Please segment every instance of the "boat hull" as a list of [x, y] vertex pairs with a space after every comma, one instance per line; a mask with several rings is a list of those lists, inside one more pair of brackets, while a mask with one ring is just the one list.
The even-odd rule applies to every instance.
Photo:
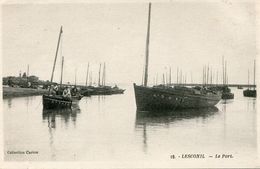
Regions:
[[234, 94], [232, 93], [222, 93], [222, 99], [226, 100], [229, 99], [234, 99]]
[[257, 94], [256, 90], [250, 90], [248, 89], [243, 91], [243, 95], [246, 97], [256, 97], [257, 95]]
[[136, 102], [137, 110], [144, 111], [163, 109], [166, 110], [166, 109], [171, 110], [177, 109], [196, 108], [214, 107], [221, 99], [221, 95], [217, 94], [208, 96], [207, 95], [199, 94], [187, 94], [184, 92], [180, 92], [172, 90], [171, 91], [158, 88], [153, 88], [141, 86], [138, 86], [134, 84], [134, 89]]
[[60, 96], [56, 96], [44, 95], [42, 96], [43, 100], [43, 109], [58, 109], [71, 108], [72, 104], [72, 100], [68, 98], [63, 98]]

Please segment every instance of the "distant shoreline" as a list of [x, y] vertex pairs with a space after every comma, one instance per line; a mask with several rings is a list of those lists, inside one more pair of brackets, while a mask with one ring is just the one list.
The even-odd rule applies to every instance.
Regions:
[[12, 97], [16, 97], [31, 96], [47, 94], [48, 92], [48, 90], [44, 89], [37, 89], [27, 88], [23, 88], [7, 87], [3, 86], [3, 99]]

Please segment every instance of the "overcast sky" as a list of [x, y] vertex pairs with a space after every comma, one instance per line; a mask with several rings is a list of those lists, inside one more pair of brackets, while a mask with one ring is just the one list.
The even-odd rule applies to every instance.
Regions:
[[[3, 76], [12, 75], [18, 75], [19, 71], [25, 72], [29, 63], [30, 73], [46, 80], [50, 79], [60, 26], [63, 26], [62, 46], [58, 57], [54, 81], [60, 81], [61, 54], [65, 57], [64, 74], [64, 82], [74, 82], [75, 70], [77, 68], [77, 80], [79, 84], [85, 82], [88, 62], [90, 63], [90, 69], [93, 73], [93, 78], [97, 80], [99, 63], [106, 62], [107, 82], [116, 83], [141, 83], [144, 63], [148, 8], [148, 3], [84, 3], [80, 4], [23, 4], [2, 5]], [[193, 82], [202, 82], [202, 66], [208, 63], [219, 76], [219, 83], [222, 75], [221, 69], [222, 55], [227, 60], [228, 68], [228, 83], [247, 83], [247, 74], [248, 68], [253, 74], [253, 62], [256, 56], [255, 13], [255, 7], [253, 2], [242, 2], [222, 0], [213, 2], [185, 2], [153, 3], [151, 14], [150, 52], [149, 81], [151, 84], [157, 73], [161, 83], [162, 74], [172, 67], [172, 79], [176, 82], [176, 71], [178, 66], [187, 77], [187, 83], [191, 78], [191, 71], [193, 76]]]

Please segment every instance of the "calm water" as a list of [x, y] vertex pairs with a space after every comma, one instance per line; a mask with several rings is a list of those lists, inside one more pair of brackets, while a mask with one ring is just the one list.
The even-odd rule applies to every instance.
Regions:
[[[151, 114], [136, 112], [134, 95], [132, 86], [129, 86], [123, 95], [101, 96], [95, 96], [83, 98], [80, 102], [79, 109], [63, 112], [43, 112], [42, 107], [42, 100], [41, 96], [24, 97], [8, 99], [4, 99], [4, 146], [5, 160], [39, 160], [76, 161], [74, 160], [88, 161], [149, 160], [180, 161], [186, 159], [170, 159], [170, 154], [181, 155], [185, 153], [204, 153], [206, 156], [226, 153], [235, 156], [232, 160], [240, 163], [252, 161], [256, 158], [257, 150], [256, 113], [256, 100], [252, 98], [247, 98], [243, 97], [242, 91], [232, 87], [232, 90], [235, 94], [235, 99], [227, 102], [222, 101], [214, 108], [206, 110], [193, 110], [179, 111], [174, 114], [167, 112], [154, 112]], [[38, 154], [29, 155], [11, 154], [6, 153], [9, 151], [38, 151]], [[208, 158], [204, 160], [212, 160]]]

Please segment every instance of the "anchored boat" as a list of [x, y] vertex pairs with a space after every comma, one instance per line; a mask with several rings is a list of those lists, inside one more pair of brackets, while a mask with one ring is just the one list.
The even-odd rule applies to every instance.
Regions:
[[248, 73], [248, 89], [247, 89], [243, 91], [243, 95], [246, 97], [256, 97], [257, 96], [257, 92], [255, 88], [255, 59], [254, 62], [254, 86], [252, 90], [249, 86], [249, 70]]
[[[83, 97], [80, 95], [75, 95], [70, 97], [66, 97], [62, 96], [61, 91], [57, 91], [56, 94], [54, 94], [50, 92], [51, 88], [50, 86], [48, 94], [42, 96], [43, 104], [43, 109], [57, 109], [66, 108], [70, 108], [74, 105], [77, 105], [79, 101]], [[62, 33], [63, 33], [62, 28], [61, 26], [60, 30], [57, 47], [54, 61], [51, 78], [50, 83], [51, 85], [53, 81], [53, 77], [56, 63], [58, 52], [59, 47]], [[60, 87], [61, 90], [62, 88], [62, 84], [63, 66], [64, 59], [62, 56], [61, 78]]]
[[136, 102], [137, 110], [142, 111], [146, 111], [158, 109], [172, 109], [172, 110], [180, 108], [180, 109], [189, 108], [194, 108], [211, 107], [216, 105], [221, 99], [221, 94], [204, 88], [194, 89], [196, 88], [189, 88], [181, 86], [175, 86], [173, 87], [161, 85], [163, 86], [147, 87], [148, 77], [148, 71], [149, 49], [150, 23], [151, 9], [151, 3], [149, 3], [148, 21], [148, 25], [146, 43], [146, 48], [144, 80], [144, 85], [136, 85], [134, 82], [134, 89]]

